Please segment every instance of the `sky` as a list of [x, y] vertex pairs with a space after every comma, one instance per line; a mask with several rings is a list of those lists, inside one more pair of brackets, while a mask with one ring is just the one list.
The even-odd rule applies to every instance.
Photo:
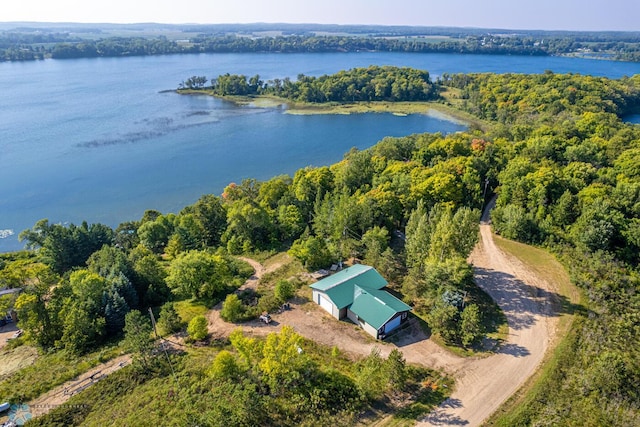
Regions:
[[439, 26], [514, 29], [609, 31], [640, 31], [640, 0], [324, 0], [318, 1], [296, 0], [49, 0], [5, 0], [0, 8], [0, 22], [21, 21], [103, 23], [138, 23], [142, 22], [215, 24], [220, 23], [302, 23]]

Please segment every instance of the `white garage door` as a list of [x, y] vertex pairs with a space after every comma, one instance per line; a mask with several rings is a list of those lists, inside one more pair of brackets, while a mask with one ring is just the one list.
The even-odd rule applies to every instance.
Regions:
[[319, 305], [331, 314], [333, 314], [333, 305], [330, 300], [325, 297], [324, 296], [319, 294]]
[[385, 326], [385, 333], [388, 333], [392, 331], [399, 326], [401, 321], [401, 317], [399, 316], [389, 321]]

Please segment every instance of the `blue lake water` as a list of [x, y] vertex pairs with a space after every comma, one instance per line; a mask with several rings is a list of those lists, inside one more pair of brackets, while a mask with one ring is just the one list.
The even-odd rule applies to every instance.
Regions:
[[0, 207], [0, 251], [19, 249], [17, 234], [43, 217], [55, 222], [102, 222], [114, 227], [122, 221], [139, 219], [146, 208], [174, 213], [206, 193], [219, 194], [227, 183], [250, 177], [264, 179], [309, 165], [326, 165], [338, 160], [352, 147], [367, 148], [385, 136], [399, 136], [420, 132], [453, 132], [464, 129], [460, 124], [424, 115], [396, 116], [379, 114], [298, 116], [283, 114], [283, 110], [240, 107], [209, 97], [178, 95], [164, 90], [176, 88], [178, 83], [193, 75], [205, 75], [210, 78], [224, 73], [259, 74], [264, 80], [287, 77], [295, 78], [298, 74], [319, 75], [372, 64], [407, 66], [429, 70], [432, 76], [456, 72], [538, 73], [546, 70], [618, 77], [640, 73], [640, 64], [579, 59], [476, 55], [377, 53], [347, 54], [219, 54], [67, 60], [0, 64]]

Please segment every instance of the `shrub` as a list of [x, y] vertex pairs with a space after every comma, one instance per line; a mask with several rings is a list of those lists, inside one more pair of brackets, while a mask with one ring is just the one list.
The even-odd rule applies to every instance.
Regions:
[[293, 284], [286, 280], [281, 280], [277, 282], [275, 287], [274, 294], [277, 300], [281, 303], [285, 302], [294, 296], [295, 292], [295, 288]]
[[223, 319], [229, 322], [235, 322], [239, 321], [243, 319], [246, 313], [245, 307], [242, 302], [236, 294], [228, 294], [222, 306], [220, 314]]
[[200, 315], [194, 317], [189, 323], [187, 328], [187, 332], [190, 338], [196, 341], [200, 341], [206, 338], [208, 334], [208, 330], [207, 326], [208, 324], [207, 320], [204, 315]]

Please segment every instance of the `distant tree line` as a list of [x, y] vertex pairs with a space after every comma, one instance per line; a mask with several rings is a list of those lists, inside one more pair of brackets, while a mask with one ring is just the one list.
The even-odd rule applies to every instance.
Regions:
[[80, 39], [63, 34], [36, 35], [11, 32], [0, 34], [0, 61], [32, 60], [47, 57], [59, 59], [89, 57], [109, 57], [196, 53], [257, 52], [300, 53], [377, 51], [382, 52], [446, 53], [546, 56], [568, 54], [586, 54], [627, 61], [638, 61], [640, 37], [634, 32], [623, 37], [617, 34], [579, 35], [564, 36], [476, 34], [440, 39], [404, 36], [342, 36], [288, 35], [272, 37], [248, 37], [224, 34], [202, 34], [191, 38], [185, 42], [176, 42], [163, 36], [154, 38], [138, 37], [110, 37], [97, 40], [89, 39]]

